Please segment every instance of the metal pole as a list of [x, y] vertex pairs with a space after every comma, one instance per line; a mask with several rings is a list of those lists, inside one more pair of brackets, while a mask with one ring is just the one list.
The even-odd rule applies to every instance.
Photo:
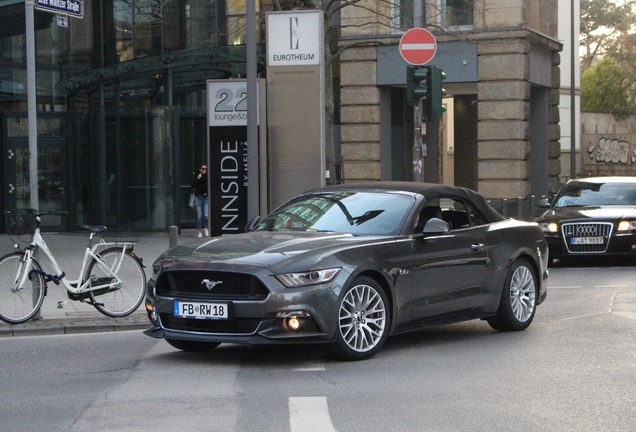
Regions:
[[422, 122], [421, 107], [422, 103], [421, 99], [413, 107], [413, 139], [412, 158], [413, 162], [412, 173], [412, 182], [424, 182], [424, 158], [422, 152]]
[[169, 248], [172, 248], [178, 245], [178, 233], [179, 229], [176, 225], [171, 225], [169, 228]]
[[413, 2], [413, 26], [414, 28], [418, 28], [422, 26], [423, 20], [422, 18], [423, 12], [422, 2], [418, 1], [414, 1], [416, 2]]
[[28, 115], [28, 133], [29, 155], [29, 177], [30, 207], [34, 209], [38, 209], [39, 202], [38, 189], [38, 160], [37, 127], [36, 92], [35, 40], [34, 31], [34, 0], [25, 0], [26, 47], [27, 73], [27, 93]]
[[575, 1], [571, 0], [571, 63], [570, 86], [571, 124], [571, 144], [570, 149], [571, 153], [570, 158], [571, 169], [570, 178], [576, 178], [576, 112], [575, 89], [575, 59], [576, 55], [575, 50], [576, 46], [575, 41], [575, 11], [574, 7]]
[[248, 182], [247, 195], [247, 221], [259, 214], [259, 192], [260, 188], [259, 179], [259, 164], [257, 110], [258, 109], [257, 102], [258, 98], [257, 91], [257, 61], [256, 48], [255, 1], [247, 1], [246, 4], [246, 68], [247, 90], [247, 171]]

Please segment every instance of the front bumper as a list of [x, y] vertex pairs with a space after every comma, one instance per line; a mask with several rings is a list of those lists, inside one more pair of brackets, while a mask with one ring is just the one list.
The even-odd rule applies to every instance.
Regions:
[[[143, 333], [152, 337], [206, 342], [252, 344], [321, 343], [333, 341], [337, 324], [337, 301], [342, 285], [347, 277], [346, 272], [342, 272], [337, 278], [326, 284], [293, 288], [279, 287], [272, 277], [260, 277], [261, 281], [266, 282], [269, 293], [265, 298], [251, 299], [238, 299], [230, 297], [208, 296], [203, 294], [180, 296], [158, 295], [150, 280], [146, 300], [146, 309], [152, 326]], [[228, 309], [227, 319], [207, 319], [185, 318], [175, 314], [174, 306], [176, 301], [204, 303], [208, 302], [223, 303]], [[295, 325], [290, 325], [293, 319]]]
[[550, 234], [546, 233], [545, 237], [548, 244], [551, 258], [562, 258], [584, 256], [623, 256], [636, 255], [636, 235], [632, 233], [618, 234], [612, 235], [609, 239], [607, 246], [604, 250], [598, 251], [583, 251], [579, 252], [570, 250], [566, 245], [566, 241], [561, 234]]
[[272, 332], [278, 325], [270, 320], [264, 320], [259, 327], [253, 333], [237, 334], [212, 333], [192, 331], [169, 330], [152, 323], [149, 329], [145, 330], [144, 334], [156, 338], [184, 340], [203, 342], [211, 342], [261, 345], [282, 344], [317, 343], [325, 343], [330, 341], [326, 334], [321, 332], [305, 332], [294, 334], [280, 334], [276, 338]]

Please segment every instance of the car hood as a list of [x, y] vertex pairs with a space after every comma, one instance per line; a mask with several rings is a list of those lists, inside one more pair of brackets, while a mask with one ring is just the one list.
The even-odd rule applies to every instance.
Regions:
[[385, 237], [356, 236], [346, 233], [331, 233], [282, 231], [272, 232], [255, 232], [217, 237], [201, 242], [193, 242], [178, 246], [167, 251], [163, 257], [164, 261], [169, 260], [171, 264], [186, 267], [192, 266], [196, 263], [207, 263], [248, 265], [264, 267], [269, 267], [304, 261], [308, 264], [317, 262], [333, 254], [336, 250], [345, 249], [360, 244], [377, 242]]
[[616, 220], [628, 218], [636, 218], [636, 207], [628, 206], [609, 206], [605, 207], [593, 206], [583, 206], [579, 207], [566, 207], [555, 209], [549, 209], [541, 216], [540, 220], [578, 220], [591, 219]]

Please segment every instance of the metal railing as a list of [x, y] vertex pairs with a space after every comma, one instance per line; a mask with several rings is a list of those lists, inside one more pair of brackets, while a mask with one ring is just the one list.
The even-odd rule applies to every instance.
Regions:
[[541, 197], [537, 198], [533, 194], [525, 198], [520, 197], [516, 198], [511, 198], [489, 199], [487, 201], [492, 207], [505, 217], [528, 221], [533, 221], [541, 214], [542, 210], [538, 205]]

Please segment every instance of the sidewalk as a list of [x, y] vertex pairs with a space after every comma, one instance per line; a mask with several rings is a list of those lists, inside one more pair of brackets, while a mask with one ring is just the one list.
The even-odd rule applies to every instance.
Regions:
[[[30, 320], [22, 324], [10, 324], [0, 321], [0, 337], [34, 335], [66, 334], [141, 329], [147, 328], [149, 322], [142, 302], [138, 310], [129, 316], [122, 318], [111, 318], [102, 314], [90, 305], [75, 301], [68, 301], [61, 310], [57, 307], [58, 301], [67, 300], [66, 289], [49, 281], [47, 295], [40, 310], [40, 318]], [[88, 240], [88, 233], [83, 231], [70, 233], [44, 233], [43, 236], [61, 268], [72, 279], [76, 279], [81, 268], [83, 253]], [[150, 277], [151, 267], [156, 258], [169, 247], [169, 233], [147, 233], [142, 235], [134, 250], [136, 255], [142, 258], [146, 272], [146, 278]], [[13, 251], [13, 242], [8, 235], [0, 234], [0, 256]], [[183, 230], [178, 238], [178, 245], [195, 239], [196, 230]], [[38, 260], [46, 272], [53, 272], [46, 258], [40, 252]]]

